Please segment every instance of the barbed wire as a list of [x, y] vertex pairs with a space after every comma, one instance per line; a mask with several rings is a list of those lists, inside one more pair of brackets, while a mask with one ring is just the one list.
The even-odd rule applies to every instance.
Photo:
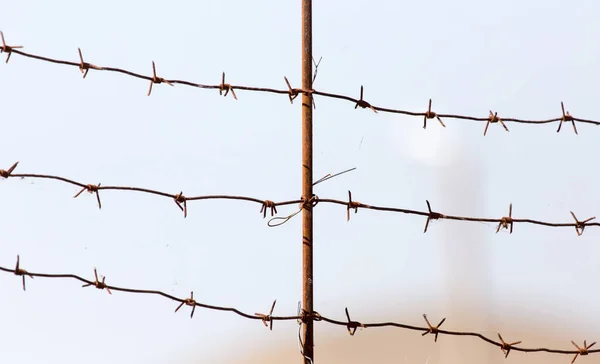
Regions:
[[[164, 78], [157, 75], [156, 66], [152, 60], [152, 76], [148, 76], [121, 68], [98, 66], [84, 61], [81, 49], [78, 48], [79, 62], [67, 61], [29, 53], [19, 50], [23, 46], [10, 46], [6, 44], [3, 33], [0, 32], [2, 43], [1, 52], [7, 53], [7, 64], [13, 53], [29, 58], [51, 63], [77, 67], [85, 78], [90, 70], [114, 72], [145, 80], [150, 82], [147, 95], [150, 96], [154, 84], [182, 85], [204, 89], [215, 89], [225, 97], [231, 92], [233, 98], [237, 100], [236, 90], [288, 95], [291, 104], [299, 94], [343, 100], [354, 104], [354, 108], [370, 109], [376, 113], [380, 112], [398, 114], [423, 118], [423, 128], [427, 127], [427, 120], [436, 119], [442, 127], [446, 127], [442, 119], [452, 119], [485, 122], [484, 137], [487, 132], [490, 124], [499, 124], [508, 132], [506, 123], [541, 124], [559, 122], [557, 133], [561, 130], [563, 123], [571, 122], [575, 133], [578, 134], [576, 122], [595, 125], [600, 125], [600, 121], [578, 118], [571, 115], [561, 102], [561, 116], [556, 118], [534, 120], [498, 117], [498, 113], [490, 110], [488, 117], [477, 117], [465, 115], [436, 113], [432, 109], [431, 98], [426, 112], [409, 111], [373, 105], [364, 99], [364, 87], [360, 86], [360, 95], [358, 99], [350, 96], [320, 91], [314, 89], [308, 90], [292, 87], [287, 77], [283, 78], [288, 89], [280, 89], [227, 84], [224, 71], [221, 76], [221, 83], [212, 85], [196, 83], [191, 81]], [[508, 342], [498, 333], [499, 342], [476, 332], [466, 332], [446, 330], [439, 328], [447, 319], [442, 319], [436, 326], [432, 325], [424, 313], [423, 317], [427, 326], [423, 327], [395, 322], [362, 323], [351, 319], [347, 308], [345, 309], [346, 321], [333, 319], [322, 315], [317, 312], [302, 312], [295, 316], [273, 316], [276, 300], [272, 304], [268, 314], [259, 313], [251, 314], [245, 313], [235, 308], [201, 303], [194, 299], [193, 290], [188, 298], [179, 298], [161, 291], [121, 287], [106, 284], [104, 276], [101, 281], [94, 267], [94, 280], [89, 280], [74, 274], [58, 274], [29, 272], [20, 267], [20, 258], [18, 255], [15, 269], [0, 267], [0, 271], [17, 275], [22, 277], [23, 290], [26, 290], [25, 277], [34, 277], [77, 280], [83, 283], [83, 287], [93, 286], [110, 294], [114, 291], [136, 294], [157, 295], [178, 302], [175, 313], [185, 305], [191, 307], [190, 317], [193, 317], [196, 307], [212, 310], [231, 312], [248, 319], [260, 320], [272, 331], [273, 321], [284, 321], [295, 320], [300, 324], [309, 319], [346, 327], [350, 335], [354, 335], [358, 328], [395, 327], [408, 330], [421, 331], [423, 335], [432, 334], [437, 342], [438, 335], [473, 336], [489, 344], [499, 347], [507, 358], [510, 351], [533, 352], [574, 355], [571, 364], [580, 356], [600, 352], [600, 349], [591, 349], [596, 343], [595, 341], [588, 345], [585, 340], [582, 347], [571, 341], [577, 350], [568, 350], [545, 348], [525, 348], [517, 346], [522, 341]], [[85, 191], [95, 194], [99, 209], [102, 207], [99, 192], [101, 190], [132, 191], [156, 195], [172, 199], [187, 218], [187, 202], [212, 199], [225, 199], [246, 201], [261, 204], [261, 212], [265, 219], [269, 209], [272, 217], [268, 226], [279, 226], [270, 224], [272, 220], [283, 219], [283, 224], [297, 214], [296, 212], [284, 218], [274, 217], [278, 206], [299, 204], [300, 212], [303, 208], [314, 207], [319, 203], [327, 203], [345, 206], [348, 222], [352, 209], [356, 213], [362, 209], [418, 215], [426, 217], [424, 232], [427, 232], [430, 221], [442, 219], [475, 222], [498, 223], [496, 233], [501, 229], [507, 229], [512, 233], [514, 223], [525, 223], [550, 227], [574, 227], [578, 236], [582, 234], [586, 226], [600, 226], [599, 222], [591, 222], [595, 217], [580, 221], [572, 211], [573, 223], [554, 223], [539, 220], [512, 218], [512, 203], [508, 215], [498, 219], [477, 217], [446, 215], [432, 210], [429, 201], [426, 201], [427, 211], [364, 204], [353, 200], [351, 192], [348, 190], [348, 201], [327, 198], [322, 199], [315, 195], [308, 199], [304, 198], [278, 202], [245, 196], [225, 195], [184, 196], [182, 191], [175, 194], [145, 188], [125, 186], [103, 186], [99, 184], [85, 184], [59, 176], [39, 174], [13, 174], [18, 162], [7, 170], [0, 170], [0, 177], [9, 178], [28, 178], [51, 179], [77, 186], [81, 188], [73, 197], [77, 197]], [[319, 183], [333, 176], [314, 182]]]
[[[211, 85], [198, 83], [186, 80], [169, 79], [157, 76], [156, 64], [152, 60], [152, 77], [117, 67], [99, 66], [85, 61], [80, 48], [78, 48], [79, 62], [57, 59], [25, 52], [20, 50], [24, 46], [12, 46], [6, 44], [3, 33], [0, 32], [2, 43], [0, 52], [7, 53], [6, 64], [14, 53], [29, 58], [51, 63], [77, 67], [85, 78], [90, 70], [114, 72], [149, 81], [148, 96], [152, 93], [153, 85], [164, 83], [173, 86], [177, 84], [204, 89], [217, 89], [220, 95], [226, 96], [231, 92], [233, 98], [237, 100], [236, 90], [269, 93], [287, 95], [291, 104], [300, 93], [310, 96], [316, 95], [328, 98], [343, 100], [353, 103], [355, 108], [371, 109], [375, 113], [379, 112], [399, 114], [423, 118], [423, 128], [427, 127], [427, 120], [436, 119], [442, 127], [446, 127], [442, 119], [468, 120], [486, 123], [483, 135], [485, 136], [490, 125], [498, 123], [508, 132], [509, 131], [505, 123], [542, 124], [559, 122], [557, 133], [561, 130], [563, 123], [568, 122], [572, 123], [574, 133], [579, 134], [575, 122], [596, 125], [600, 125], [600, 121], [575, 117], [566, 111], [562, 100], [561, 105], [562, 114], [558, 117], [547, 119], [532, 120], [516, 118], [499, 118], [497, 112], [489, 111], [488, 117], [477, 117], [465, 115], [438, 113], [431, 110], [432, 102], [431, 98], [426, 112], [409, 111], [373, 105], [364, 99], [364, 87], [360, 86], [360, 98], [358, 99], [350, 96], [311, 89], [307, 90], [292, 87], [287, 77], [283, 77], [288, 89], [281, 89], [235, 85], [225, 82], [225, 71], [221, 76], [221, 83]], [[318, 63], [314, 63], [318, 68]]]
[[[313, 208], [320, 203], [326, 203], [345, 206], [347, 219], [349, 222], [352, 209], [356, 214], [361, 209], [416, 215], [427, 217], [423, 233], [426, 233], [432, 220], [452, 220], [470, 222], [497, 223], [496, 234], [502, 229], [507, 229], [512, 235], [514, 223], [521, 223], [537, 225], [548, 227], [569, 227], [574, 228], [578, 236], [582, 235], [586, 227], [593, 226], [600, 227], [600, 222], [591, 222], [596, 218], [592, 217], [580, 221], [572, 211], [569, 211], [575, 222], [551, 222], [526, 218], [516, 218], [512, 216], [512, 202], [509, 206], [509, 214], [500, 218], [491, 218], [468, 216], [449, 215], [433, 211], [430, 202], [426, 199], [427, 211], [367, 204], [353, 200], [351, 191], [348, 191], [348, 201], [326, 198], [319, 198], [316, 194], [309, 199], [304, 198], [282, 201], [265, 200], [252, 197], [235, 195], [215, 195], [185, 196], [182, 191], [178, 193], [170, 193], [146, 188], [130, 186], [115, 186], [96, 184], [87, 184], [64, 177], [44, 174], [19, 173], [13, 173], [19, 162], [15, 162], [8, 170], [0, 170], [0, 178], [19, 178], [50, 179], [73, 185], [82, 188], [72, 197], [76, 198], [86, 191], [95, 195], [99, 209], [101, 209], [100, 190], [113, 190], [129, 192], [138, 192], [172, 199], [186, 218], [188, 213], [187, 201], [214, 200], [235, 200], [256, 203], [261, 205], [260, 212], [265, 219], [269, 211], [272, 217], [268, 225], [272, 227], [279, 226], [288, 221], [309, 205]], [[285, 217], [273, 217], [278, 212], [276, 207], [299, 204], [299, 210]], [[354, 168], [332, 175], [327, 175], [314, 183], [314, 185], [354, 169]], [[277, 224], [271, 224], [275, 220], [284, 220]]]
[[311, 313], [300, 310], [297, 315], [281, 316], [274, 316], [273, 312], [277, 301], [273, 301], [268, 314], [261, 313], [249, 314], [233, 307], [229, 307], [202, 303], [196, 300], [192, 290], [189, 297], [182, 298], [157, 290], [153, 290], [121, 287], [107, 284], [105, 275], [100, 281], [96, 268], [94, 268], [94, 279], [90, 280], [75, 274], [67, 273], [56, 274], [31, 272], [22, 268], [20, 264], [20, 256], [17, 256], [17, 261], [14, 269], [0, 266], [0, 271], [22, 277], [22, 285], [24, 292], [26, 288], [25, 281], [26, 276], [32, 278], [36, 277], [54, 279], [76, 280], [83, 283], [82, 287], [94, 287], [101, 290], [106, 290], [111, 296], [113, 291], [137, 294], [162, 296], [180, 304], [174, 309], [177, 313], [184, 305], [192, 307], [190, 317], [194, 315], [196, 307], [217, 311], [231, 312], [248, 319], [259, 320], [272, 331], [274, 321], [285, 321], [296, 320], [299, 325], [311, 318], [316, 321], [320, 321], [339, 326], [344, 326], [352, 337], [358, 329], [370, 328], [393, 327], [402, 329], [422, 332], [422, 336], [429, 334], [433, 335], [436, 343], [439, 335], [460, 336], [467, 336], [476, 337], [489, 344], [499, 347], [507, 358], [511, 350], [530, 353], [535, 352], [544, 352], [554, 354], [560, 354], [575, 355], [571, 362], [572, 364], [577, 357], [600, 352], [600, 349], [589, 349], [597, 343], [595, 341], [588, 345], [586, 340], [581, 347], [571, 340], [571, 342], [578, 350], [569, 350], [540, 347], [541, 348], [527, 348], [515, 346], [523, 343], [520, 341], [506, 342], [498, 332], [499, 342], [477, 332], [446, 330], [440, 328], [447, 318], [443, 318], [436, 326], [431, 324], [426, 314], [422, 315], [427, 326], [419, 326], [395, 322], [381, 322], [365, 323], [352, 320], [346, 306], [345, 311], [346, 321], [327, 317], [315, 311]]

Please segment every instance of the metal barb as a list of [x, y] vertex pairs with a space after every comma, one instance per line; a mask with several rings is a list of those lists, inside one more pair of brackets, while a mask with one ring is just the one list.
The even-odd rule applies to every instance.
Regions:
[[219, 86], [219, 94], [222, 95], [223, 91], [225, 92], [224, 95], [226, 97], [230, 90], [235, 100], [237, 100], [237, 97], [233, 88], [232, 85], [225, 83], [225, 72], [223, 72], [222, 75], [222, 81], [220, 85]]
[[597, 342], [593, 342], [589, 345], [588, 346], [586, 340], [584, 340], [584, 343], [583, 347], [580, 347], [573, 341], [570, 342], [578, 349], [578, 354], [577, 352], [571, 362], [571, 364], [573, 364], [579, 355], [584, 356], [589, 354], [589, 349], [594, 346]]
[[153, 75], [151, 80], [150, 81], [149, 89], [147, 95], [148, 96], [150, 96], [152, 91], [153, 85], [154, 84], [158, 84], [165, 83], [171, 86], [174, 86], [171, 82], [161, 77], [157, 76], [155, 63], [156, 62], [152, 61], [152, 65]]
[[371, 105], [366, 101], [363, 98], [364, 90], [363, 85], [361, 85], [360, 94], [360, 99], [356, 102], [355, 109], [359, 108], [357, 107], [365, 108], [369, 108], [376, 113], [377, 113], [377, 110]]
[[354, 209], [355, 215], [358, 211], [358, 208], [362, 206], [363, 205], [359, 202], [353, 201], [351, 191], [348, 191], [348, 195], [349, 201], [347, 205], [347, 221], [351, 220], [350, 219], [350, 210], [353, 209]]
[[557, 133], [560, 132], [563, 122], [572, 122], [573, 128], [576, 135], [578, 135], [578, 132], [575, 124], [575, 120], [573, 116], [567, 111], [565, 113], [565, 110], [563, 102], [561, 101], [562, 116], [561, 117], [557, 131]]
[[190, 296], [190, 298], [187, 298], [182, 301], [175, 310], [175, 314], [184, 304], [192, 307], [190, 318], [194, 318], [193, 317], [195, 310], [197, 304], [195, 300], [194, 301], [193, 291], [191, 291]]
[[272, 332], [272, 327], [273, 323], [272, 316], [274, 309], [277, 300], [274, 300], [268, 315], [267, 315], [260, 313], [255, 313], [255, 315], [261, 318], [264, 325], [269, 328]]
[[274, 214], [277, 214], [277, 211], [275, 202], [270, 200], [265, 200], [261, 208], [260, 213], [263, 213], [263, 218], [266, 218], [267, 210], [270, 209], [271, 215], [272, 216], [274, 216]]
[[85, 191], [89, 193], [95, 193], [97, 198], [97, 201], [99, 209], [101, 209], [101, 203], [99, 195], [99, 190], [101, 186], [100, 182], [97, 185], [89, 184], [85, 186], [77, 193], [72, 198], [76, 198], [80, 195]]
[[107, 292], [112, 295], [110, 288], [106, 285], [105, 280], [106, 277], [102, 276], [102, 281], [99, 281], [99, 280], [96, 268], [94, 268], [94, 271], [95, 281], [91, 283], [88, 283], [81, 286], [83, 287], [94, 286], [98, 289], [106, 289]]
[[8, 62], [12, 54], [12, 52], [14, 49], [23, 48], [23, 46], [9, 46], [6, 44], [4, 36], [2, 31], [0, 31], [0, 36], [2, 43], [2, 48], [0, 49], [0, 53], [1, 52], [7, 53], [7, 57], [5, 63], [9, 63]]
[[504, 123], [502, 119], [497, 117], [497, 112], [493, 113], [490, 109], [489, 113], [489, 117], [488, 117], [484, 131], [484, 136], [486, 135], [489, 125], [493, 123], [500, 123], [507, 132], [509, 132], [508, 128], [507, 127]]
[[[184, 213], [184, 218], [188, 217], [187, 216], [187, 198], [182, 194], [182, 190], [181, 192], [177, 194], [174, 196], [174, 200], [176, 204]], [[183, 207], [182, 205], [183, 203]]]
[[22, 286], [24, 291], [26, 291], [25, 276], [28, 276], [33, 279], [34, 277], [24, 269], [20, 268], [20, 257], [21, 256], [17, 255], [17, 260], [16, 265], [14, 270], [14, 274], [22, 277]]
[[288, 96], [289, 96], [290, 103], [293, 104], [293, 100], [298, 96], [298, 90], [292, 88], [290, 83], [287, 78], [287, 77], [284, 76], [284, 79], [287, 85], [289, 94]]
[[357, 328], [359, 327], [363, 328], [365, 326], [359, 322], [351, 320], [348, 310], [347, 306], [345, 309], [345, 313], [347, 318], [347, 323], [346, 325], [348, 333], [353, 337], [356, 332]]
[[437, 342], [438, 335], [439, 331], [439, 327], [445, 322], [446, 318], [443, 318], [436, 326], [432, 326], [428, 319], [426, 314], [422, 314], [428, 326], [428, 330], [421, 334], [424, 336], [428, 334], [433, 334], [435, 335], [434, 342]]
[[446, 127], [444, 123], [443, 123], [441, 119], [436, 113], [431, 111], [432, 101], [432, 99], [429, 99], [428, 111], [424, 114], [424, 121], [423, 128], [426, 129], [426, 127], [427, 119], [431, 119], [436, 118], [443, 127]]
[[84, 80], [87, 75], [89, 68], [90, 67], [87, 67], [83, 59], [82, 53], [80, 48], [78, 48], [78, 52], [80, 60], [79, 70], [83, 75]]
[[429, 213], [427, 217], [425, 226], [424, 231], [424, 233], [426, 233], [430, 222], [430, 220], [435, 220], [446, 217], [442, 214], [441, 213], [433, 212], [431, 208], [430, 203], [427, 199], [426, 201], [427, 207], [428, 207], [428, 211]]
[[505, 217], [502, 217], [498, 225], [496, 233], [498, 233], [501, 228], [508, 229], [509, 227], [510, 233], [511, 235], [513, 231], [512, 206], [512, 202], [509, 206], [509, 215]]
[[1, 170], [0, 168], [0, 177], [4, 178], [8, 178], [17, 166], [19, 162], [17, 161], [7, 170]]
[[513, 346], [517, 345], [522, 343], [522, 341], [518, 341], [510, 343], [505, 342], [500, 333], [497, 333], [499, 338], [501, 342], [501, 347], [500, 347], [505, 356], [506, 359], [508, 355]]
[[85, 79], [90, 68], [98, 70], [101, 70], [101, 68], [92, 64], [85, 62], [84, 61], [81, 50], [82, 49], [78, 48], [78, 52], [80, 60], [79, 69], [82, 74], [83, 74], [83, 78]]
[[575, 222], [575, 227], [577, 235], [580, 236], [583, 234], [585, 228], [587, 223], [595, 219], [597, 217], [591, 217], [583, 221], [579, 221], [575, 215], [571, 210], [570, 212], [576, 223]]

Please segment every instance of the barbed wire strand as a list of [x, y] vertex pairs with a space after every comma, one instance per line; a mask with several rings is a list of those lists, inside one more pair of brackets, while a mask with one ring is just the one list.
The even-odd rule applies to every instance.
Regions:
[[[416, 210], [404, 208], [381, 206], [362, 203], [352, 199], [351, 191], [348, 191], [348, 201], [336, 199], [320, 198], [315, 195], [308, 201], [301, 199], [281, 201], [264, 200], [252, 197], [233, 195], [216, 195], [186, 196], [181, 192], [175, 194], [146, 188], [129, 186], [113, 186], [97, 184], [86, 184], [67, 178], [53, 175], [24, 173], [13, 173], [19, 162], [15, 162], [8, 170], [0, 170], [0, 178], [17, 178], [50, 179], [73, 185], [82, 188], [72, 197], [77, 197], [85, 191], [95, 194], [99, 208], [101, 209], [100, 190], [113, 190], [129, 192], [137, 192], [164, 197], [174, 200], [177, 205], [187, 218], [187, 201], [214, 200], [216, 199], [246, 201], [262, 205], [260, 211], [265, 219], [269, 210], [272, 217], [268, 224], [271, 227], [279, 226], [288, 221], [302, 210], [306, 203], [310, 203], [313, 207], [319, 204], [328, 203], [346, 207], [347, 220], [349, 221], [351, 209], [356, 213], [361, 209], [415, 215], [426, 217], [424, 232], [427, 232], [431, 220], [451, 220], [467, 222], [474, 222], [493, 223], [497, 224], [496, 234], [501, 229], [507, 229], [512, 234], [514, 224], [519, 223], [536, 225], [548, 227], [567, 227], [574, 228], [578, 236], [582, 235], [586, 227], [592, 226], [599, 227], [600, 222], [592, 222], [596, 217], [591, 217], [580, 221], [572, 211], [569, 211], [575, 222], [551, 222], [527, 218], [516, 218], [512, 216], [512, 204], [509, 205], [509, 214], [500, 218], [492, 218], [469, 216], [463, 216], [443, 214], [432, 210], [430, 202], [426, 199], [427, 211]], [[273, 217], [277, 213], [277, 207], [298, 204], [299, 210], [286, 217]], [[327, 175], [319, 180], [315, 184], [347, 172], [354, 169], [350, 169], [333, 175]], [[284, 220], [277, 224], [270, 223], [276, 220]]]
[[[221, 73], [221, 84], [202, 84], [186, 80], [166, 79], [157, 75], [155, 64], [152, 60], [152, 76], [148, 76], [121, 68], [105, 66], [99, 66], [85, 61], [80, 48], [78, 48], [79, 62], [57, 59], [22, 51], [23, 46], [12, 46], [6, 44], [3, 33], [0, 33], [2, 44], [0, 51], [7, 54], [6, 62], [7, 64], [12, 54], [50, 63], [77, 67], [85, 79], [89, 70], [114, 72], [123, 74], [132, 77], [145, 80], [150, 82], [147, 96], [151, 95], [153, 85], [165, 83], [171, 86], [182, 85], [204, 89], [217, 89], [220, 95], [228, 96], [229, 91], [237, 101], [236, 90], [287, 95], [291, 104], [300, 93], [310, 96], [316, 95], [333, 99], [343, 100], [354, 104], [356, 108], [368, 108], [375, 112], [393, 113], [423, 118], [423, 128], [426, 128], [428, 119], [437, 119], [440, 124], [445, 127], [442, 119], [452, 119], [485, 122], [484, 137], [490, 124], [498, 123], [502, 125], [505, 130], [509, 131], [505, 123], [510, 122], [528, 124], [543, 124], [559, 122], [557, 133], [561, 130], [563, 123], [571, 121], [575, 134], [579, 134], [575, 122], [596, 125], [600, 125], [599, 121], [575, 117], [565, 110], [564, 104], [561, 102], [562, 113], [559, 117], [535, 120], [503, 117], [498, 117], [498, 113], [490, 110], [488, 117], [478, 117], [465, 115], [437, 113], [431, 110], [432, 102], [431, 98], [426, 112], [409, 111], [373, 105], [364, 99], [364, 87], [360, 86], [360, 98], [358, 99], [350, 96], [316, 90], [306, 90], [299, 88], [293, 88], [287, 77], [283, 77], [288, 89], [280, 89], [239, 85], [235, 85], [225, 82], [225, 72]], [[320, 64], [315, 62], [316, 69]]]
[[106, 284], [106, 277], [99, 278], [96, 268], [94, 268], [94, 279], [90, 280], [75, 274], [67, 273], [58, 274], [33, 272], [23, 269], [20, 263], [20, 259], [18, 255], [15, 269], [0, 266], [0, 271], [21, 276], [23, 280], [23, 289], [25, 289], [25, 277], [36, 278], [75, 280], [83, 283], [82, 287], [94, 287], [101, 290], [106, 290], [111, 296], [113, 292], [122, 292], [134, 294], [160, 296], [179, 303], [175, 310], [176, 313], [183, 305], [192, 306], [191, 317], [192, 319], [196, 307], [217, 311], [231, 312], [248, 319], [259, 320], [272, 331], [274, 321], [286, 321], [295, 320], [300, 324], [311, 317], [316, 321], [322, 321], [334, 325], [346, 327], [350, 335], [354, 336], [357, 329], [391, 327], [415, 331], [421, 331], [423, 336], [429, 334], [434, 335], [434, 342], [438, 340], [438, 335], [463, 336], [476, 337], [489, 344], [499, 347], [506, 357], [511, 350], [530, 353], [535, 352], [544, 352], [554, 354], [561, 354], [574, 355], [573, 361], [580, 355], [586, 355], [600, 352], [600, 349], [589, 349], [597, 343], [595, 342], [588, 345], [586, 340], [582, 347], [571, 341], [578, 350], [569, 350], [540, 347], [541, 348], [531, 348], [517, 347], [521, 342], [506, 342], [498, 332], [499, 341], [491, 339], [480, 333], [476, 332], [445, 330], [440, 328], [446, 319], [442, 319], [436, 326], [432, 325], [425, 313], [423, 317], [427, 326], [419, 326], [395, 322], [385, 322], [363, 323], [350, 319], [348, 308], [344, 308], [347, 321], [339, 320], [324, 316], [315, 311], [311, 314], [300, 309], [296, 316], [273, 316], [276, 300], [272, 304], [268, 314], [259, 313], [249, 314], [233, 307], [214, 305], [198, 302], [193, 295], [193, 290], [188, 298], [182, 298], [157, 290], [130, 288]]

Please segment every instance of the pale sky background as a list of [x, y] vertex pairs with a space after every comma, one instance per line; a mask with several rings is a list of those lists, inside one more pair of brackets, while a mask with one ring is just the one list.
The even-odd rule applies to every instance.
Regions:
[[[139, 186], [187, 195], [232, 194], [279, 201], [301, 197], [301, 116], [299, 99], [291, 106], [286, 96], [237, 91], [238, 101], [212, 90], [156, 85], [147, 98], [148, 82], [113, 73], [91, 71], [84, 81], [76, 68], [46, 63], [14, 55], [8, 64], [0, 64], [0, 98], [2, 105], [0, 169], [21, 161], [15, 173], [48, 173], [90, 183]], [[365, 99], [375, 105], [424, 112], [431, 97], [434, 111], [486, 117], [491, 108], [501, 117], [540, 119], [560, 116], [560, 100], [573, 115], [597, 120], [600, 49], [597, 45], [599, 3], [593, 1], [332, 1], [314, 2], [314, 57], [323, 57], [314, 88], [358, 97], [360, 84], [365, 86]], [[600, 299], [593, 285], [599, 272], [598, 229], [590, 228], [579, 238], [573, 228], [552, 229], [516, 223], [513, 234], [495, 232], [495, 224], [435, 221], [423, 235], [423, 217], [361, 210], [347, 222], [344, 207], [322, 204], [315, 211], [315, 309], [324, 315], [344, 320], [344, 306], [358, 321], [395, 321], [421, 325], [423, 312], [435, 321], [448, 316], [443, 328], [476, 330], [494, 338], [496, 331], [517, 332], [521, 323], [552, 331], [559, 348], [572, 350], [571, 341], [600, 340]], [[72, 273], [92, 278], [94, 266], [113, 285], [161, 290], [184, 298], [192, 289], [199, 302], [236, 307], [248, 313], [267, 312], [275, 298], [277, 315], [294, 315], [301, 295], [301, 216], [278, 228], [268, 228], [256, 204], [232, 201], [190, 202], [187, 220], [171, 200], [143, 194], [102, 190], [102, 211], [91, 194], [72, 199], [78, 188], [54, 181], [9, 179], [0, 181], [0, 218], [3, 222], [0, 266], [12, 267], [20, 253], [22, 268], [37, 272]], [[577, 137], [568, 123], [556, 134], [557, 123], [537, 126], [508, 123], [509, 134], [495, 123], [483, 138], [484, 122], [445, 120], [445, 130], [434, 120], [423, 131], [421, 118], [359, 110], [346, 101], [317, 98], [314, 131], [315, 178], [356, 166], [357, 170], [314, 187], [320, 197], [346, 199], [348, 189], [359, 202], [424, 210], [427, 198], [437, 212], [502, 218], [513, 202], [513, 216], [569, 223], [571, 209], [582, 219], [600, 214], [595, 167], [600, 129], [579, 123]], [[25, 45], [24, 51], [77, 62], [77, 46], [87, 62], [150, 74], [153, 59], [161, 77], [218, 85], [223, 70], [231, 84], [284, 88], [283, 75], [300, 88], [301, 36], [300, 1], [252, 1], [87, 2], [6, 1], [0, 8], [0, 27], [10, 45]], [[0, 363], [229, 363], [284, 350], [299, 364], [296, 322], [275, 322], [273, 331], [233, 314], [197, 309], [192, 321], [187, 306], [175, 314], [176, 303], [163, 298], [114, 292], [112, 296], [69, 280], [29, 279], [24, 293], [18, 276], [0, 273]], [[365, 329], [350, 338], [344, 327], [316, 323], [316, 363], [342, 361], [343, 352], [328, 354], [329, 361], [322, 360], [330, 336], [356, 346], [371, 333], [391, 334], [395, 329]], [[421, 353], [422, 362], [445, 363], [439, 344]], [[403, 363], [402, 347], [390, 342], [394, 354], [381, 363]], [[551, 355], [511, 353], [509, 360], [550, 359]], [[460, 320], [461, 311], [483, 313], [474, 326]], [[460, 338], [456, 343], [479, 348], [487, 345], [479, 340]], [[295, 211], [296, 206], [279, 208], [279, 217]], [[547, 345], [541, 340], [524, 343], [528, 348]], [[413, 331], [414, 340], [433, 341]]]

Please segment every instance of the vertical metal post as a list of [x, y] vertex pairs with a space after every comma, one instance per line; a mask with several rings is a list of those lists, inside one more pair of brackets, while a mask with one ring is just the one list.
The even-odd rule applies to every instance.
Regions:
[[[309, 364], [314, 364], [314, 330], [312, 312], [313, 314], [313, 215], [311, 199], [313, 195], [313, 143], [312, 114], [313, 108], [312, 95], [302, 94], [302, 195], [306, 203], [302, 211], [302, 230], [303, 234], [302, 249], [303, 262], [302, 266], [303, 282], [303, 290], [302, 305], [303, 311], [306, 315], [302, 328], [303, 351], [304, 355], [303, 362]], [[302, 90], [312, 90], [312, 0], [302, 0]]]

